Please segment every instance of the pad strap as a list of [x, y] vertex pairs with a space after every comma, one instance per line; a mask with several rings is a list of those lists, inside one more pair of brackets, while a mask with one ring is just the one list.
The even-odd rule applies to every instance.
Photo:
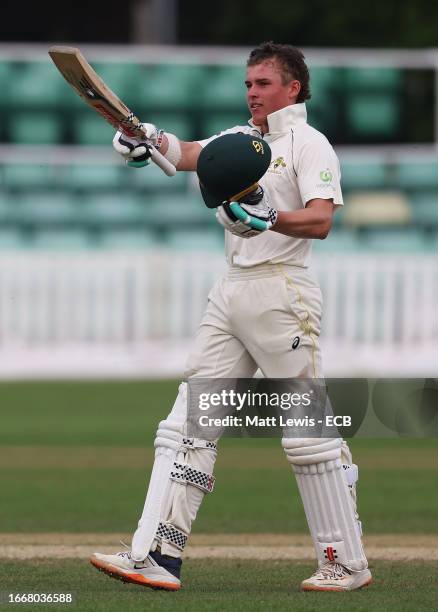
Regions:
[[181, 531], [169, 523], [160, 522], [156, 534], [156, 539], [166, 542], [173, 545], [180, 550], [183, 550], [186, 544], [187, 540], [187, 536]]
[[170, 479], [183, 484], [190, 484], [198, 488], [207, 493], [212, 492], [214, 488], [215, 478], [213, 475], [193, 468], [190, 464], [174, 462], [170, 475]]
[[197, 438], [183, 438], [182, 445], [187, 448], [208, 448], [213, 450], [217, 450], [217, 446], [214, 442], [201, 439]]

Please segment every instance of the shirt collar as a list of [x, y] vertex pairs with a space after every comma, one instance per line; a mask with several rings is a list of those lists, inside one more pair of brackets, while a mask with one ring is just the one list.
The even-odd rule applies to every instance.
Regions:
[[[275, 112], [268, 115], [269, 134], [283, 133], [289, 130], [299, 124], [307, 123], [307, 112], [305, 103], [299, 103], [287, 106]], [[253, 127], [256, 127], [251, 119], [248, 123]]]

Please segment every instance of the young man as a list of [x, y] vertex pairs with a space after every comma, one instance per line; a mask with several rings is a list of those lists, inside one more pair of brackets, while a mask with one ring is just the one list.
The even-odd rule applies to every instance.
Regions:
[[[272, 149], [272, 161], [257, 190], [240, 198], [238, 205], [243, 214], [236, 217], [227, 202], [217, 208], [216, 218], [225, 229], [228, 274], [218, 281], [210, 294], [207, 308], [196, 338], [196, 347], [187, 364], [185, 378], [250, 378], [259, 367], [267, 378], [322, 377], [320, 353], [318, 341], [321, 315], [321, 294], [316, 280], [308, 269], [312, 239], [324, 239], [330, 231], [334, 210], [342, 204], [339, 164], [333, 149], [324, 136], [306, 123], [305, 100], [310, 98], [308, 70], [301, 51], [289, 45], [264, 43], [251, 52], [247, 65], [247, 102], [252, 118], [246, 126], [238, 126], [221, 133], [242, 133], [263, 139]], [[168, 417], [160, 423], [155, 442], [156, 456], [144, 510], [132, 543], [132, 550], [112, 555], [94, 554], [91, 563], [112, 576], [147, 586], [176, 590], [180, 588], [181, 555], [203, 497], [212, 490], [216, 445], [206, 440], [187, 437], [187, 406], [186, 383], [182, 383], [174, 406]], [[353, 464], [347, 444], [339, 438], [283, 438], [282, 443], [297, 480], [318, 561], [318, 571], [302, 583], [303, 590], [353, 590], [369, 584], [371, 579], [362, 545], [355, 500], [357, 469]], [[184, 142], [146, 123], [149, 140], [180, 170], [194, 171], [202, 148], [218, 136], [198, 142]], [[114, 147], [132, 165], [147, 164], [147, 146], [116, 133]]]

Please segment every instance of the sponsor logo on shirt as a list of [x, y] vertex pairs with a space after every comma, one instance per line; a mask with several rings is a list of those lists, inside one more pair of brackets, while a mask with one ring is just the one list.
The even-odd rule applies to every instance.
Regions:
[[329, 168], [323, 170], [319, 173], [319, 177], [322, 182], [316, 186], [319, 188], [324, 188], [331, 187], [332, 189], [331, 181], [332, 183], [333, 175]]

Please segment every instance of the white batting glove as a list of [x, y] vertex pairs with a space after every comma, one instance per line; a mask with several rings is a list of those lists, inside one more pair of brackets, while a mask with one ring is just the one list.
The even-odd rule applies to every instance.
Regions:
[[263, 190], [259, 185], [258, 189], [250, 193], [239, 202], [227, 202], [217, 208], [216, 214], [216, 218], [221, 225], [233, 234], [243, 238], [250, 238], [259, 235], [273, 227], [277, 220], [278, 215], [277, 211], [268, 204], [266, 195]]
[[142, 167], [148, 165], [151, 157], [148, 145], [153, 144], [157, 149], [161, 143], [158, 142], [162, 135], [163, 131], [158, 129], [154, 124], [148, 123], [142, 123], [143, 127], [146, 128], [145, 139], [141, 140], [129, 137], [121, 131], [117, 131], [113, 139], [113, 147], [125, 160], [128, 165], [134, 167]]

